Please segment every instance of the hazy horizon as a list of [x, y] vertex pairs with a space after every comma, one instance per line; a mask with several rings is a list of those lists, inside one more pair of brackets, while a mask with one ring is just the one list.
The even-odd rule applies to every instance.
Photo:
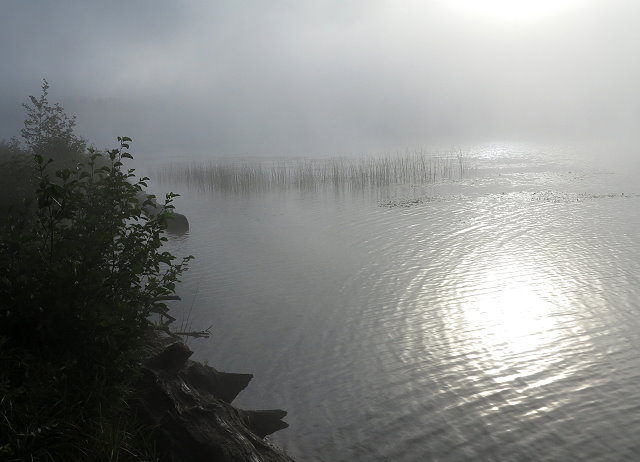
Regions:
[[[3, 148], [0, 255], [0, 320], [7, 320], [0, 343], [7, 370], [0, 377], [2, 390], [0, 452], [15, 460], [63, 451], [74, 456], [170, 457], [211, 450], [215, 459], [292, 460], [263, 452], [280, 448], [298, 461], [393, 462], [486, 460], [587, 461], [637, 460], [640, 453], [640, 244], [639, 82], [640, 0], [255, 0], [131, 1], [5, 0], [0, 18], [0, 139], [19, 136], [29, 95], [39, 96], [43, 78], [50, 84], [49, 99], [77, 117], [77, 133], [99, 149], [117, 147], [117, 136], [132, 137], [133, 163], [112, 163], [104, 177], [94, 164], [52, 177], [51, 167], [30, 168]], [[134, 355], [146, 339], [144, 315], [185, 339], [193, 353], [185, 367]], [[137, 398], [155, 377], [177, 380], [152, 391], [139, 417], [158, 426], [128, 420], [127, 389]], [[259, 434], [273, 416], [279, 430], [264, 444]], [[192, 360], [232, 374], [207, 378]], [[160, 207], [133, 202], [133, 195], [154, 194]], [[140, 387], [132, 388], [136, 364], [148, 364]], [[35, 132], [33, 150], [59, 147]], [[143, 303], [158, 294], [177, 295], [166, 303]], [[236, 399], [233, 382], [254, 378]], [[254, 414], [223, 407], [217, 396], [241, 410], [265, 410]], [[182, 391], [189, 389], [209, 401], [196, 401]]]
[[18, 135], [25, 114], [21, 104], [31, 95], [38, 95], [43, 77], [51, 83], [50, 98], [78, 117], [78, 133], [100, 147], [111, 147], [118, 135], [132, 136], [136, 153], [146, 158], [179, 156], [313, 156], [362, 154], [494, 140], [615, 143], [636, 147], [635, 132], [640, 115], [640, 95], [634, 90], [640, 75], [640, 64], [633, 56], [640, 32], [635, 24], [640, 4], [628, 0], [547, 2], [381, 1], [330, 2], [193, 2], [178, 5], [171, 2], [5, 2], [5, 13], [0, 20], [0, 49], [4, 58], [0, 94], [0, 139]]

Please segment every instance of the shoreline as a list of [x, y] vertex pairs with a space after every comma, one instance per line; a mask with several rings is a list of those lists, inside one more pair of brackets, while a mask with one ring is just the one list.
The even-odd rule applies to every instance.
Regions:
[[188, 359], [193, 353], [180, 338], [155, 331], [147, 344], [145, 359], [140, 366], [142, 374], [134, 389], [134, 396], [130, 403], [141, 423], [153, 428], [152, 435], [159, 453], [159, 460], [163, 462], [211, 461], [240, 461], [293, 462], [291, 457], [263, 437], [289, 426], [282, 419], [287, 415], [286, 411], [278, 409], [266, 410], [245, 410], [234, 407], [231, 403], [239, 393], [247, 387], [254, 375], [216, 371], [213, 367]]

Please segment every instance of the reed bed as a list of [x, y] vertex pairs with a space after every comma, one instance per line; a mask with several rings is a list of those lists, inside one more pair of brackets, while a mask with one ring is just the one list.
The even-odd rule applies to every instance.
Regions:
[[291, 188], [312, 189], [321, 186], [331, 185], [337, 187], [368, 188], [408, 184], [413, 185], [429, 184], [440, 181], [459, 180], [472, 175], [475, 170], [463, 155], [436, 156], [419, 153], [411, 155], [383, 156], [351, 159], [345, 158], [337, 158], [310, 160], [263, 161], [231, 160], [231, 159], [184, 163], [173, 163], [166, 165], [155, 172], [158, 181], [182, 183], [200, 190], [236, 192], [261, 191], [271, 189], [287, 189]]

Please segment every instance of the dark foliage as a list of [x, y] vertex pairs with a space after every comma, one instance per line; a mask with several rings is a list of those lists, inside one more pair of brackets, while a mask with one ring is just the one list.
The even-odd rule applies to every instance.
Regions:
[[47, 81], [43, 79], [41, 96], [37, 98], [30, 95], [30, 104], [23, 104], [27, 114], [21, 134], [26, 144], [33, 154], [37, 154], [47, 158], [52, 158], [59, 162], [65, 160], [77, 160], [81, 158], [85, 151], [87, 144], [85, 140], [77, 136], [73, 131], [76, 124], [76, 117], [67, 115], [59, 103], [51, 104], [48, 100], [48, 91], [50, 87]]
[[[129, 157], [129, 137], [118, 138], [120, 147], [102, 154], [91, 149], [83, 155], [86, 143], [73, 134], [74, 119], [67, 117], [61, 107], [47, 103], [48, 84], [44, 81], [42, 97], [32, 97], [23, 135], [29, 156], [14, 142], [1, 146], [6, 151], [15, 151], [5, 165], [25, 186], [18, 196], [22, 202], [12, 207], [22, 212], [9, 214], [0, 230], [0, 460], [141, 460], [139, 438], [142, 433], [131, 427], [125, 403], [130, 384], [135, 380], [144, 339], [165, 318], [167, 307], [155, 300], [173, 293], [176, 283], [192, 257], [178, 259], [162, 249], [167, 219], [172, 209], [173, 194], [168, 194], [161, 210], [153, 215], [146, 212], [154, 203], [154, 197], [143, 195], [149, 178], [136, 178], [133, 170], [124, 168], [123, 162]], [[49, 157], [60, 159], [63, 168], [55, 170], [56, 162]], [[147, 197], [142, 204], [136, 197]]]

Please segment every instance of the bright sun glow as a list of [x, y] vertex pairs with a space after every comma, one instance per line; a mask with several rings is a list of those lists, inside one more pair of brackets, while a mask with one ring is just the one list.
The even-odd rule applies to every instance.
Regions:
[[[549, 361], [556, 356], [555, 351], [561, 343], [559, 336], [563, 335], [554, 312], [556, 303], [563, 303], [563, 294], [544, 273], [533, 267], [523, 268], [523, 262], [505, 256], [475, 275], [473, 283], [475, 290], [463, 297], [461, 325], [456, 327], [459, 343], [467, 345], [476, 354], [479, 365], [487, 374], [495, 376], [497, 381], [507, 381], [526, 376], [531, 376], [549, 366]], [[507, 373], [508, 370], [518, 370], [514, 373]]]
[[506, 20], [529, 20], [538, 19], [551, 16], [579, 3], [584, 3], [586, 0], [445, 0], [447, 5], [465, 12], [477, 14], [495, 19]]
[[[534, 289], [530, 281], [523, 280], [506, 283], [496, 290], [496, 280], [507, 280], [508, 276], [487, 271], [485, 283], [487, 287], [487, 291], [482, 291], [465, 305], [465, 317], [472, 329], [474, 335], [500, 363], [506, 360], [501, 356], [523, 355], [552, 344], [555, 326], [551, 313], [551, 303], [540, 296], [540, 288]], [[541, 291], [553, 291], [553, 289], [543, 287]]]

